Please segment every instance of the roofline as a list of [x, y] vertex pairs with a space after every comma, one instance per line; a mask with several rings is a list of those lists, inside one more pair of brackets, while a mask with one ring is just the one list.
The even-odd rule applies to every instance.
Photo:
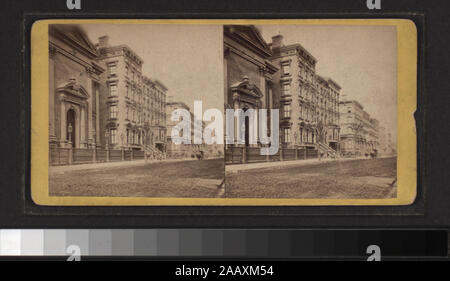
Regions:
[[[241, 44], [244, 43], [239, 41], [244, 41], [245, 44], [254, 51], [258, 53], [264, 57], [265, 59], [269, 59], [273, 54], [273, 53], [268, 44], [261, 35], [258, 29], [253, 25], [247, 25], [232, 24], [228, 25], [224, 25], [224, 33], [229, 35], [230, 38], [239, 43]], [[229, 32], [228, 29], [232, 27], [245, 28], [247, 28], [251, 30], [255, 33], [258, 40], [265, 48], [263, 49], [256, 45], [248, 39], [238, 35], [239, 34]]]
[[364, 109], [364, 108], [358, 101], [354, 100], [341, 100], [340, 103], [353, 103], [357, 105], [362, 109]]
[[152, 81], [156, 84], [157, 84], [161, 87], [166, 91], [169, 89], [161, 82], [157, 79], [155, 79]]
[[144, 61], [132, 48], [125, 44], [122, 44], [113, 46], [106, 47], [102, 47], [98, 49], [101, 50], [99, 49], [111, 50], [115, 50], [125, 48], [132, 53], [140, 60], [141, 64], [141, 66], [143, 65]]
[[311, 57], [314, 61], [314, 63], [317, 63], [318, 61], [316, 57], [315, 57], [299, 43], [295, 43], [295, 44], [288, 45], [280, 47], [280, 50], [286, 49], [290, 49], [294, 48], [296, 49], [300, 48], [301, 49]]
[[169, 101], [171, 102], [166, 102], [166, 105], [180, 105], [184, 106], [190, 113], [190, 107], [185, 103], [181, 101]]
[[338, 90], [341, 90], [342, 88], [336, 81], [330, 78], [328, 78], [328, 82], [330, 83], [330, 82], [335, 85]]

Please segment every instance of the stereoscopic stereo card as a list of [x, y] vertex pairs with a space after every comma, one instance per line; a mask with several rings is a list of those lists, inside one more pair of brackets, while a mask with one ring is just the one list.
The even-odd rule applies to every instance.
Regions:
[[417, 139], [414, 115], [417, 108], [417, 31], [414, 22], [406, 19], [327, 19], [227, 20], [73, 19], [47, 19], [34, 22], [31, 31], [31, 196], [37, 205], [70, 206], [245, 206], [408, 205], [414, 202], [417, 192]]

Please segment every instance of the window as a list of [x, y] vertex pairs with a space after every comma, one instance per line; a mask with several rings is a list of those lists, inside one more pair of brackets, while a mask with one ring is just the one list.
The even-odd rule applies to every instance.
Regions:
[[284, 128], [284, 143], [290, 143], [290, 128]]
[[116, 75], [117, 73], [117, 65], [115, 64], [110, 64], [108, 65], [109, 75]]
[[129, 97], [129, 87], [130, 86], [126, 85], [126, 97]]
[[116, 144], [117, 142], [117, 129], [113, 128], [111, 129], [110, 130], [110, 143], [112, 144]]
[[283, 74], [285, 75], [289, 75], [290, 71], [290, 65], [284, 65], [282, 66]]
[[127, 105], [126, 110], [126, 119], [129, 120], [129, 108]]
[[117, 105], [113, 104], [115, 105], [110, 105], [110, 118], [117, 118]]
[[132, 130], [130, 131], [128, 132], [130, 132], [129, 141], [130, 144], [134, 144], [134, 131]]
[[291, 114], [290, 108], [290, 104], [284, 104], [283, 107], [283, 117], [288, 118], [290, 117], [290, 112]]
[[290, 87], [290, 85], [288, 84], [284, 84], [283, 87], [283, 95], [289, 95]]
[[113, 84], [114, 85], [110, 85], [110, 96], [116, 96], [117, 94], [117, 85]]
[[129, 73], [129, 69], [128, 66], [125, 66], [125, 74], [127, 77]]

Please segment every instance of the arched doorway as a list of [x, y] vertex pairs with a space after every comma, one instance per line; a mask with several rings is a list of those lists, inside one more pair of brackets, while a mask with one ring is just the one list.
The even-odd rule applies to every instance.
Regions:
[[74, 109], [69, 109], [67, 112], [66, 120], [67, 126], [66, 124], [67, 136], [67, 141], [71, 141], [72, 148], [76, 146], [75, 134], [76, 130], [76, 114]]

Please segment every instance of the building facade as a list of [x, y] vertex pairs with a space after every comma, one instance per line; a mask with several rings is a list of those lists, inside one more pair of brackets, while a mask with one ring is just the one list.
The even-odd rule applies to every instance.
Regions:
[[377, 155], [379, 144], [379, 122], [375, 119], [370, 117], [369, 113], [366, 112], [361, 104], [354, 100], [349, 101], [340, 101], [341, 141], [341, 155], [351, 157]]
[[83, 30], [75, 25], [49, 25], [49, 143], [51, 147], [91, 148], [101, 144], [100, 109], [100, 95], [102, 87], [100, 78], [105, 69], [97, 63], [98, 52]]
[[336, 82], [329, 78], [322, 77], [316, 73], [316, 67], [317, 59], [300, 44], [284, 45], [282, 35], [273, 36], [271, 47], [273, 54], [271, 59], [272, 63], [281, 69], [274, 76], [275, 81], [274, 86], [274, 91], [281, 93], [280, 102], [280, 132], [282, 143], [284, 147], [296, 147], [317, 148], [321, 150], [329, 150], [338, 151], [339, 147], [339, 93], [341, 88]]
[[131, 48], [126, 45], [110, 46], [108, 36], [99, 37], [98, 50], [99, 54], [98, 61], [107, 69], [100, 77], [105, 89], [100, 96], [100, 125], [102, 132], [100, 139], [111, 148], [123, 148], [137, 150], [157, 148], [161, 152], [165, 151], [165, 97], [167, 89], [161, 82], [146, 77], [142, 72], [143, 61]]
[[380, 126], [379, 129], [379, 154], [383, 156], [388, 156], [397, 154], [396, 153], [396, 148], [392, 139], [392, 135], [391, 134], [384, 126]]
[[[270, 134], [270, 109], [279, 108], [279, 96], [273, 91], [274, 83], [273, 76], [278, 69], [269, 60], [272, 55], [272, 51], [265, 41], [256, 27], [249, 25], [224, 25], [224, 81], [225, 107], [231, 109], [241, 109], [245, 111], [251, 108], [257, 112], [258, 109], [269, 109], [268, 116], [268, 130]], [[252, 144], [249, 140], [249, 122], [245, 121], [245, 143], [241, 144], [237, 143], [237, 138], [235, 137], [233, 146], [259, 146], [258, 140]], [[234, 136], [237, 136], [238, 126], [235, 126]], [[256, 124], [259, 124], [257, 119]]]
[[167, 93], [168, 89], [163, 83], [158, 80], [153, 80], [151, 87], [149, 86], [150, 97], [149, 106], [151, 117], [150, 121], [152, 132], [150, 140], [154, 147], [160, 151], [165, 152], [166, 150], [166, 140], [167, 132], [166, 125], [167, 127], [166, 109]]
[[341, 88], [335, 81], [330, 78], [325, 78], [317, 74], [317, 76], [319, 87], [318, 92], [319, 96], [317, 100], [318, 132], [318, 141], [327, 145], [335, 151], [339, 151], [340, 133], [340, 126], [339, 122], [340, 116], [339, 110], [340, 92]]
[[[203, 144], [195, 144], [193, 143], [195, 131], [194, 130], [194, 114], [190, 110], [189, 106], [182, 102], [176, 101], [168, 101], [166, 104], [167, 134], [167, 156], [170, 158], [175, 158], [179, 159], [184, 158], [193, 158], [198, 153], [203, 150]], [[180, 135], [184, 143], [179, 144], [175, 144], [172, 140], [172, 130], [181, 120], [182, 116], [179, 117], [179, 121], [172, 121], [171, 117], [173, 112], [178, 109], [182, 109], [189, 112], [190, 120], [190, 126], [191, 132], [190, 136], [186, 135]]]

